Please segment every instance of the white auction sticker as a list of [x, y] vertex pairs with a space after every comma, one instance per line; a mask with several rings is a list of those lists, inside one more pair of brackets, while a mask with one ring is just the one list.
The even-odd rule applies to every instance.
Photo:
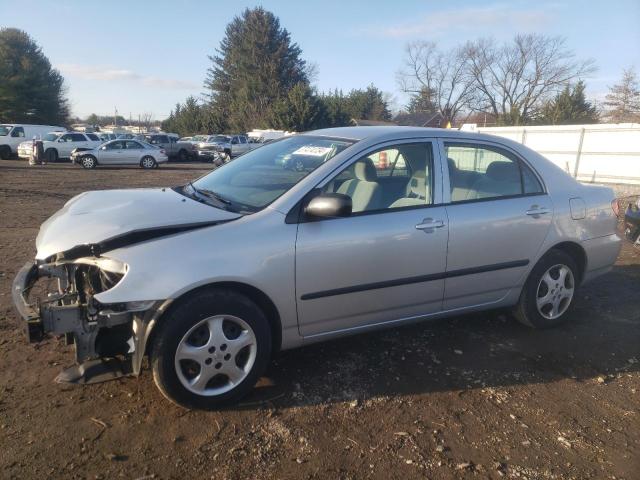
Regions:
[[308, 146], [303, 146], [292, 153], [295, 155], [318, 156], [316, 157], [324, 156], [332, 150], [332, 147]]

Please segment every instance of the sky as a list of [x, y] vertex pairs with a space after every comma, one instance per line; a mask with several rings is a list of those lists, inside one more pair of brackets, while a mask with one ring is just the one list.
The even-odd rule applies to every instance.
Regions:
[[70, 0], [0, 0], [0, 27], [15, 27], [25, 30], [37, 41], [54, 66], [64, 75], [73, 115], [84, 117], [90, 114], [113, 115], [115, 107], [122, 116], [151, 113], [156, 121], [166, 118], [174, 106], [190, 95], [200, 96], [204, 91], [203, 82], [210, 63], [208, 56], [214, 53], [224, 35], [225, 26], [246, 7], [262, 6], [276, 15], [302, 50], [303, 58], [318, 67], [314, 85], [319, 90], [363, 88], [372, 83], [389, 95], [394, 109], [402, 107], [406, 100], [397, 83], [397, 73], [401, 66], [407, 42], [419, 40], [436, 41], [443, 49], [484, 36], [505, 42], [517, 33], [537, 33], [563, 36], [578, 58], [594, 60], [598, 70], [586, 79], [588, 96], [601, 101], [609, 87], [620, 78], [623, 69], [634, 66], [640, 74], [640, 0], [600, 0], [468, 1], [394, 0], [382, 1], [314, 0], [246, 2], [227, 0], [80, 1]]

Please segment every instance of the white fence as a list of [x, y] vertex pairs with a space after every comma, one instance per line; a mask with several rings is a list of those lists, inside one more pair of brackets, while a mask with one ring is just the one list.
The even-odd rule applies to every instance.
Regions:
[[588, 182], [640, 185], [640, 124], [608, 124], [557, 126], [495, 127], [479, 127], [475, 124], [464, 124], [461, 129], [474, 131], [504, 137], [524, 144], [543, 155], [581, 181]]

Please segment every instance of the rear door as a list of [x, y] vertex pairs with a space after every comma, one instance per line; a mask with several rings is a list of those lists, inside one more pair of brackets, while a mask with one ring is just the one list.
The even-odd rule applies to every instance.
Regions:
[[[439, 159], [433, 142], [414, 141], [396, 142], [375, 148], [353, 160], [346, 169], [324, 183], [316, 191], [340, 193], [353, 197], [354, 211], [350, 217], [307, 221], [303, 218], [298, 228], [296, 247], [296, 293], [300, 333], [305, 336], [321, 335], [336, 331], [356, 329], [388, 322], [401, 322], [440, 311], [442, 304], [448, 233], [446, 208], [440, 204], [442, 191]], [[389, 173], [388, 165], [379, 162], [380, 156], [401, 159], [409, 165], [400, 189]]]
[[136, 141], [132, 140], [125, 140], [125, 148], [123, 152], [123, 163], [132, 164], [137, 165], [141, 160], [144, 149], [140, 143]]
[[536, 257], [551, 225], [553, 214], [553, 205], [550, 197], [545, 191], [543, 183], [527, 163], [514, 152], [502, 146], [490, 142], [462, 141], [451, 142], [445, 141], [440, 144], [447, 162], [445, 172], [448, 176], [449, 188], [447, 192], [450, 203], [446, 206], [449, 223], [449, 235], [444, 305], [445, 310], [492, 303], [499, 301], [515, 286], [519, 285], [530, 264]]

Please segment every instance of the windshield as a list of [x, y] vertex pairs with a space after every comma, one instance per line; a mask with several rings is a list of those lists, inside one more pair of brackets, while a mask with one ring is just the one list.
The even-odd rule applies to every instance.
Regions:
[[230, 139], [231, 138], [226, 136], [220, 135], [216, 135], [218, 136], [213, 136], [209, 137], [207, 141], [210, 143], [221, 143], [228, 142]]
[[54, 141], [62, 134], [58, 133], [48, 133], [50, 134], [46, 134], [43, 138], [44, 141]]
[[0, 125], [0, 136], [7, 136], [12, 127], [10, 126], [4, 125]]
[[194, 182], [192, 187], [205, 193], [215, 193], [217, 198], [228, 204], [229, 210], [255, 212], [265, 207], [294, 186], [307, 175], [328, 160], [354, 143], [353, 141], [323, 137], [300, 135], [273, 142], [249, 152]]
[[207, 135], [197, 135], [193, 137], [192, 136], [192, 141], [205, 141], [207, 137], [205, 136]]

